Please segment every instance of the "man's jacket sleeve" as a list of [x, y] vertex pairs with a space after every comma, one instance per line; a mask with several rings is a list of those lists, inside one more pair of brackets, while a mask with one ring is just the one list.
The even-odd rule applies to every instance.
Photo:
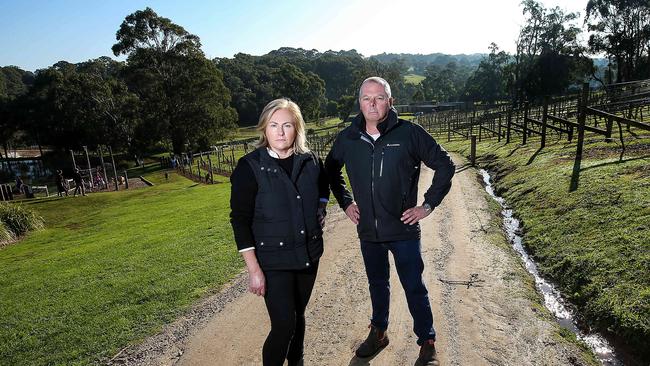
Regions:
[[337, 137], [334, 142], [332, 148], [326, 158], [325, 163], [325, 170], [330, 184], [330, 188], [337, 201], [342, 209], [345, 210], [353, 201], [352, 195], [346, 187], [345, 181], [342, 174], [342, 170], [344, 163], [343, 155], [344, 157], [344, 153], [341, 140], [342, 131]]
[[413, 136], [413, 144], [420, 159], [427, 166], [435, 171], [432, 184], [424, 196], [424, 202], [429, 204], [433, 208], [438, 206], [449, 191], [451, 187], [452, 178], [455, 172], [455, 166], [446, 150], [439, 145], [432, 136], [427, 133], [421, 126], [415, 124]]

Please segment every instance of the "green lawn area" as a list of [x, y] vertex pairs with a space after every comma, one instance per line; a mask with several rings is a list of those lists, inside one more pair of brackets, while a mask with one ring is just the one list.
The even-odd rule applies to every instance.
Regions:
[[[650, 136], [647, 131], [633, 130], [634, 135], [624, 131], [627, 150], [620, 160], [620, 141], [604, 142], [603, 138], [587, 133], [577, 190], [570, 191], [577, 143], [556, 139], [539, 151], [539, 139], [534, 139], [524, 146], [518, 142], [507, 144], [494, 140], [477, 143], [478, 163], [497, 176], [496, 191], [512, 206], [523, 224], [525, 245], [531, 250], [543, 274], [557, 282], [565, 296], [580, 309], [590, 324], [615, 335], [647, 363], [650, 359], [650, 182]], [[446, 135], [437, 137], [446, 149], [468, 156], [470, 151], [469, 140], [446, 141]]]
[[404, 77], [406, 83], [412, 84], [416, 85], [421, 83], [425, 78], [425, 76], [414, 74], [406, 74]]
[[86, 197], [41, 199], [24, 204], [44, 217], [46, 229], [29, 234], [19, 242], [0, 250], [0, 364], [15, 365], [79, 365], [94, 364], [111, 357], [122, 348], [156, 332], [164, 324], [173, 321], [198, 299], [216, 291], [243, 267], [235, 247], [229, 222], [229, 185], [226, 178], [219, 177], [220, 185], [198, 185], [173, 173], [165, 180], [162, 172], [152, 172], [146, 176], [155, 186], [136, 190], [93, 194]]

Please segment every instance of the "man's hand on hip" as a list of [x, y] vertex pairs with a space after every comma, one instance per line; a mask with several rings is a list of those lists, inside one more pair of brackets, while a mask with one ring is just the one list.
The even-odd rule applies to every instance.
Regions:
[[401, 220], [404, 224], [413, 225], [417, 223], [421, 220], [429, 215], [432, 211], [429, 207], [429, 210], [422, 206], [416, 206], [406, 210], [402, 215]]
[[355, 225], [359, 225], [360, 212], [358, 207], [356, 203], [352, 202], [345, 210], [346, 214]]

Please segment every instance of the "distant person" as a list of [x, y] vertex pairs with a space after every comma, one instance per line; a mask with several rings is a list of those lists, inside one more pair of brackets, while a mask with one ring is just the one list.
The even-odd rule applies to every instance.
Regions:
[[68, 196], [68, 193], [65, 187], [65, 180], [63, 176], [63, 174], [61, 170], [56, 170], [55, 181], [57, 188], [57, 195], [62, 198], [65, 192], [65, 196]]
[[74, 198], [79, 193], [83, 195], [81, 196], [86, 196], [85, 188], [83, 184], [83, 181], [79, 168], [75, 168], [73, 175], [72, 173], [72, 178], [75, 184], [75, 190], [73, 196]]
[[31, 186], [27, 185], [23, 185], [22, 189], [25, 195], [25, 198], [34, 198], [33, 188], [32, 190]]
[[99, 167], [96, 171], [94, 178], [94, 185], [100, 190], [107, 187], [105, 187], [106, 185], [104, 179], [101, 173]]
[[[393, 104], [389, 83], [379, 77], [371, 77], [362, 82], [359, 92], [359, 103], [361, 111], [354, 119], [350, 125], [339, 133], [326, 159], [325, 165], [333, 193], [342, 209], [356, 226], [367, 276], [372, 307], [372, 315], [367, 338], [356, 350], [357, 357], [366, 358], [374, 355], [390, 343], [387, 334], [390, 301], [389, 262], [388, 252], [392, 254], [413, 321], [413, 328], [420, 350], [416, 365], [439, 365], [436, 352], [432, 312], [427, 289], [422, 278], [424, 267], [421, 250], [419, 221], [428, 216], [441, 202], [450, 189], [455, 167], [446, 151], [420, 126], [399, 118]], [[435, 175], [421, 205], [417, 205], [420, 170], [421, 162], [435, 171]], [[341, 171], [345, 165], [353, 195], [347, 189]]]
[[[287, 359], [289, 366], [303, 365], [303, 355], [305, 328], [305, 310], [311, 295], [323, 249], [322, 229], [324, 222], [329, 189], [321, 161], [306, 145], [305, 124], [299, 108], [295, 103], [287, 99], [276, 99], [267, 104], [261, 114], [257, 128], [261, 135], [257, 148], [240, 159], [231, 176], [231, 221], [237, 246], [246, 263], [249, 277], [249, 290], [256, 295], [263, 296], [270, 319], [271, 329], [263, 345], [262, 358], [264, 366], [282, 366]], [[327, 327], [325, 323], [317, 327]]]
[[17, 175], [15, 179], [15, 192], [18, 193], [23, 193], [24, 183], [20, 176]]

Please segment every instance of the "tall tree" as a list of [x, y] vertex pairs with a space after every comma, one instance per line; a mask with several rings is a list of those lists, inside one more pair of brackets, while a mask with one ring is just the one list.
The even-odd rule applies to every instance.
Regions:
[[14, 66], [7, 66], [5, 67], [0, 67], [0, 140], [5, 156], [8, 152], [8, 147], [16, 138], [21, 128], [20, 118], [17, 116], [20, 108], [18, 100], [25, 94], [34, 82], [34, 74]]
[[517, 99], [521, 101], [525, 99], [539, 97], [546, 94], [555, 94], [564, 92], [570, 85], [583, 80], [593, 73], [593, 63], [585, 55], [585, 48], [580, 43], [578, 37], [582, 30], [574, 23], [578, 19], [579, 13], [566, 13], [558, 7], [547, 9], [534, 0], [524, 0], [522, 3], [525, 19], [517, 41], [517, 51], [515, 55], [515, 82]]
[[313, 119], [318, 117], [324, 103], [325, 84], [323, 80], [311, 71], [303, 71], [300, 67], [289, 62], [286, 56], [278, 56], [276, 52], [261, 56], [253, 56], [239, 53], [232, 59], [223, 58], [214, 60], [216, 64], [225, 76], [224, 80], [226, 85], [233, 93], [232, 105], [238, 111], [242, 125], [251, 125], [256, 122], [264, 106], [272, 99], [283, 97], [287, 97], [295, 101], [300, 107], [305, 118]]
[[470, 68], [466, 66], [460, 66], [455, 62], [451, 61], [443, 69], [435, 64], [430, 64], [426, 69], [425, 74], [425, 78], [421, 83], [426, 99], [437, 102], [448, 101], [455, 101], [459, 99], [464, 85], [470, 73]]
[[508, 64], [510, 60], [510, 56], [505, 52], [500, 50], [496, 44], [492, 43], [489, 48], [491, 53], [481, 61], [478, 67], [468, 79], [463, 92], [465, 98], [472, 101], [482, 101], [491, 103], [500, 100], [507, 99], [509, 78], [508, 71]]
[[590, 36], [588, 43], [591, 51], [595, 53], [604, 53], [613, 63], [616, 68], [616, 81], [621, 82], [650, 77], [650, 1], [644, 0], [589, 0], [587, 4], [585, 22], [589, 31], [593, 32]]
[[132, 134], [132, 130], [138, 119], [138, 98], [129, 92], [125, 83], [101, 70], [88, 68], [89, 64], [102, 64], [98, 61], [90, 61], [79, 66], [65, 62], [59, 62], [51, 67], [38, 72], [33, 86], [25, 96], [18, 101], [20, 107], [16, 109], [22, 112], [20, 118], [23, 122], [23, 127], [34, 142], [42, 142], [61, 149], [78, 149], [83, 145], [109, 144], [117, 149], [128, 147]]
[[129, 85], [139, 96], [143, 104], [143, 123], [136, 132], [137, 139], [151, 145], [161, 140], [171, 141], [174, 152], [179, 153], [191, 149], [206, 148], [214, 141], [224, 136], [235, 123], [237, 116], [236, 111], [230, 107], [230, 93], [223, 83], [223, 75], [212, 62], [206, 59], [200, 48], [201, 44], [198, 37], [187, 32], [184, 28], [168, 19], [158, 15], [150, 8], [135, 12], [126, 17], [116, 35], [117, 42], [112, 49], [115, 55], [127, 55], [127, 65], [125, 72]]

